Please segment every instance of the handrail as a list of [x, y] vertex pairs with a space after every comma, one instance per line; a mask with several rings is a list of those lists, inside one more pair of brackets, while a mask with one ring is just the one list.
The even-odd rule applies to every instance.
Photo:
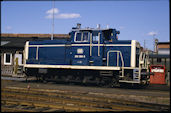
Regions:
[[147, 59], [148, 61], [148, 56], [146, 56], [146, 53], [142, 52], [141, 52], [139, 57], [139, 78], [138, 76], [139, 82], [141, 77], [140, 76], [141, 76], [141, 72], [142, 68], [147, 68], [148, 70], [148, 64], [146, 63], [148, 63]]
[[143, 52], [141, 52], [139, 58], [139, 71], [138, 80], [140, 81], [141, 70], [142, 66], [141, 63], [142, 65], [141, 61], [143, 61], [143, 56], [142, 58]]
[[92, 32], [90, 35], [90, 56], [92, 56]]
[[109, 53], [113, 52], [117, 53], [117, 67], [119, 63], [119, 55], [120, 53], [122, 64], [122, 76], [119, 77], [124, 77], [124, 67], [123, 69], [124, 65], [124, 62], [123, 57], [121, 51], [111, 50], [112, 51], [108, 51], [107, 54], [107, 66], [109, 66]]
[[100, 33], [98, 33], [98, 56], [100, 56]]
[[145, 66], [145, 52], [143, 55], [143, 59], [142, 59], [144, 63], [143, 64], [143, 69]]

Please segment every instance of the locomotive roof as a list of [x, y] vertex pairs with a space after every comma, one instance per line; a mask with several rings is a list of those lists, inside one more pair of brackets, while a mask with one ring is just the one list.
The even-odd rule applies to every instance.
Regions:
[[117, 29], [108, 28], [104, 29], [98, 28], [94, 29], [96, 28], [79, 28], [81, 29], [76, 28], [72, 28], [72, 31], [104, 31], [111, 30], [115, 30]]

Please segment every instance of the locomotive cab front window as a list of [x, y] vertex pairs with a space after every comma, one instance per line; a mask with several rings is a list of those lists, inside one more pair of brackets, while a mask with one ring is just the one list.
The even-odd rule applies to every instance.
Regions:
[[110, 29], [108, 30], [103, 30], [104, 39], [107, 41], [111, 40], [111, 33], [113, 36], [112, 30]]

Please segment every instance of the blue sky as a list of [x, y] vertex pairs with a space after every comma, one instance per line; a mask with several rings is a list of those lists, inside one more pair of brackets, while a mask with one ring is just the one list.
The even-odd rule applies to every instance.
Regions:
[[[169, 7], [169, 0], [136, 0], [122, 1], [114, 0], [112, 1], [55, 1], [55, 6], [54, 13], [55, 17], [54, 22], [55, 27], [54, 28], [54, 33], [59, 34], [65, 34], [69, 33], [72, 27], [76, 26], [77, 22], [82, 24], [81, 28], [87, 27], [96, 28], [97, 24], [101, 24], [101, 28], [106, 28], [107, 24], [110, 28], [114, 28], [120, 31], [119, 40], [136, 40], [140, 42], [141, 46], [144, 46], [144, 39], [146, 43], [146, 48], [153, 50], [153, 34], [161, 42], [170, 41], [170, 35]], [[5, 1], [1, 3], [1, 32], [4, 33], [46, 33], [51, 34], [52, 30], [52, 15], [53, 1], [35, 1], [37, 2], [31, 1]]]

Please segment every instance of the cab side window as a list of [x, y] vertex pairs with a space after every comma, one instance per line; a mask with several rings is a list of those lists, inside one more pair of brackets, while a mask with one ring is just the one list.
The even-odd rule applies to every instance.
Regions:
[[89, 37], [89, 33], [88, 32], [84, 32], [86, 33], [83, 33], [83, 40], [81, 41], [88, 42]]
[[76, 40], [74, 41], [81, 41], [81, 33], [76, 33]]
[[99, 36], [97, 35], [93, 35], [93, 42], [98, 42], [99, 38]]
[[75, 38], [75, 42], [88, 42], [90, 37], [90, 33], [88, 32], [78, 32], [74, 34], [76, 35]]
[[98, 33], [100, 32], [93, 32], [92, 37], [93, 42], [98, 42], [99, 41], [99, 37]]

